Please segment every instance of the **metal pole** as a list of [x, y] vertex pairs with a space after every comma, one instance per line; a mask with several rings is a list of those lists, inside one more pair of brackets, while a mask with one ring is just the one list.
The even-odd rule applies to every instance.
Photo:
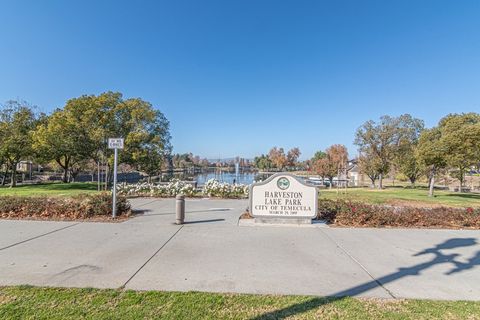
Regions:
[[112, 217], [115, 218], [116, 218], [117, 209], [116, 204], [116, 192], [117, 174], [117, 158], [118, 150], [116, 147], [114, 150], [114, 160], [113, 187], [113, 210]]

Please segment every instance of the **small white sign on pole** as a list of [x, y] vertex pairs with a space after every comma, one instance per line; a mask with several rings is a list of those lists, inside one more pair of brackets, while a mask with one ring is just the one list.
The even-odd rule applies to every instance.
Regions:
[[108, 146], [110, 149], [114, 149], [114, 164], [113, 187], [112, 194], [113, 192], [112, 217], [116, 218], [117, 209], [116, 204], [116, 195], [117, 173], [118, 151], [118, 149], [123, 149], [124, 147], [124, 139], [122, 138], [109, 138], [108, 141]]
[[124, 147], [124, 139], [122, 138], [109, 138], [108, 141], [108, 145], [110, 149], [123, 149]]

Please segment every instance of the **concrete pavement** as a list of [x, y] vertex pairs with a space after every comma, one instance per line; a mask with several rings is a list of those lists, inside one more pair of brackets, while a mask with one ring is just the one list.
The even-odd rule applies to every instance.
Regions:
[[143, 214], [122, 223], [13, 221], [0, 220], [0, 285], [30, 284], [48, 286], [118, 288], [145, 290], [166, 290], [285, 294], [303, 294], [325, 296], [339, 296], [348, 295], [387, 298], [415, 298], [480, 300], [480, 231], [401, 229], [365, 229], [238, 226], [238, 218], [247, 206], [246, 200], [225, 200], [187, 199], [186, 225], [174, 226], [174, 199], [132, 199], [133, 207]]

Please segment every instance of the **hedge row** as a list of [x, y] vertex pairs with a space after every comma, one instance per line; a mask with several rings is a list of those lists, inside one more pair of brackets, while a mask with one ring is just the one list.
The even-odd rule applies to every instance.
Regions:
[[320, 199], [319, 203], [318, 218], [339, 226], [364, 227], [402, 227], [455, 228], [480, 228], [480, 208], [458, 208], [444, 207], [434, 208], [400, 207], [380, 205], [373, 205], [360, 202], [353, 202], [342, 200], [334, 200]]
[[[112, 215], [112, 198], [110, 193], [103, 193], [99, 194], [85, 194], [69, 197], [57, 197], [35, 196], [31, 197], [13, 196], [0, 196], [0, 218], [35, 219], [60, 219], [64, 220], [87, 219], [98, 217], [108, 217]], [[120, 216], [130, 214], [130, 206], [125, 197], [117, 197], [117, 214]]]

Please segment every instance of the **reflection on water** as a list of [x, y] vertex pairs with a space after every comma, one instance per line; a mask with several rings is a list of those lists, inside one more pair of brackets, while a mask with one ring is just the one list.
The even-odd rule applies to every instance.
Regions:
[[228, 172], [217, 170], [219, 171], [214, 171], [198, 174], [194, 176], [194, 180], [199, 184], [197, 185], [202, 185], [206, 182], [211, 179], [215, 179], [220, 182], [224, 182], [232, 184], [234, 183], [241, 184], [249, 184], [253, 183], [256, 175], [254, 172], [241, 172], [237, 175], [233, 172]]

